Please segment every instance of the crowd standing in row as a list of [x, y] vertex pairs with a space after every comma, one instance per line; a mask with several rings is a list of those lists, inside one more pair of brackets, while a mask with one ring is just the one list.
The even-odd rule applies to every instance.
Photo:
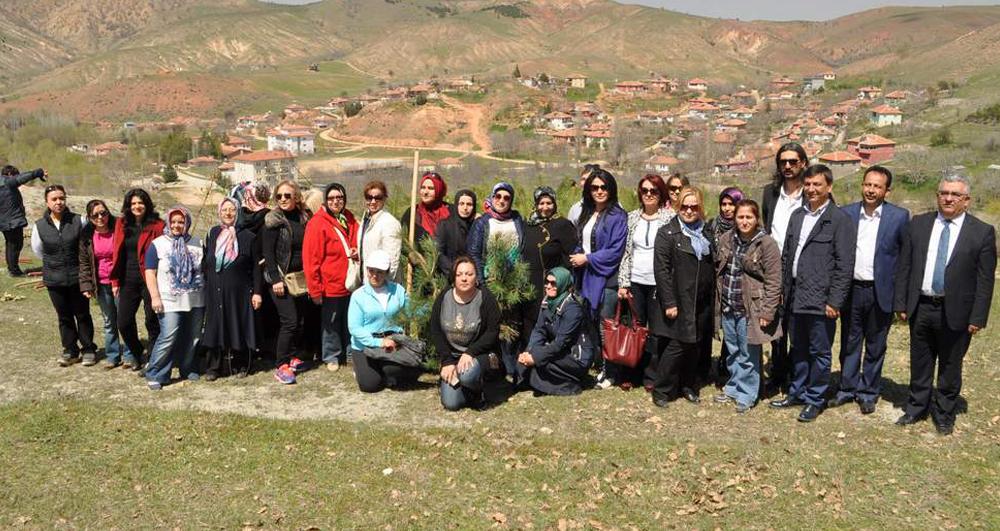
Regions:
[[[598, 165], [587, 165], [580, 176], [581, 199], [561, 218], [554, 189], [542, 185], [533, 193], [533, 212], [526, 218], [513, 208], [516, 190], [506, 181], [495, 184], [478, 217], [476, 193], [461, 189], [448, 205], [445, 179], [433, 172], [420, 178], [418, 206], [398, 221], [384, 209], [388, 188], [377, 180], [363, 186], [364, 206], [360, 219], [349, 209], [346, 189], [336, 182], [327, 186], [311, 209], [295, 181], [281, 181], [272, 191], [264, 183], [243, 183], [218, 205], [217, 221], [203, 241], [191, 233], [191, 214], [183, 207], [172, 207], [161, 220], [148, 193], [141, 189], [127, 191], [118, 217], [100, 199], [88, 202], [85, 221], [66, 207], [66, 190], [58, 184], [45, 187], [46, 212], [32, 229], [32, 247], [42, 259], [42, 276], [57, 314], [65, 365], [98, 363], [88, 299], [96, 298], [104, 318], [104, 366], [142, 370], [151, 390], [167, 385], [175, 365], [186, 380], [247, 375], [255, 352], [275, 359], [275, 379], [294, 384], [297, 374], [316, 364], [335, 371], [351, 360], [359, 390], [369, 392], [412, 384], [421, 373], [421, 339], [406, 336], [398, 321], [409, 300], [399, 278], [404, 227], [414, 215], [415, 239], [432, 238], [440, 255], [433, 269], [449, 281], [432, 306], [428, 334], [440, 361], [440, 401], [448, 410], [484, 405], [484, 382], [505, 375], [516, 386], [544, 394], [575, 394], [588, 385], [588, 370], [597, 368], [596, 388], [645, 388], [661, 408], [677, 398], [700, 402], [700, 389], [712, 381], [712, 337], [722, 337], [722, 354], [716, 371], [722, 392], [713, 398], [745, 414], [762, 398], [784, 392], [770, 407], [800, 407], [799, 421], [812, 421], [826, 409], [855, 401], [864, 415], [874, 412], [881, 390], [881, 374], [893, 312], [910, 324], [910, 395], [899, 424], [910, 424], [930, 415], [940, 433], [952, 433], [961, 385], [962, 360], [973, 335], [986, 325], [992, 297], [996, 256], [995, 229], [966, 212], [971, 193], [967, 178], [950, 174], [938, 183], [936, 212], [916, 216], [886, 201], [892, 186], [892, 172], [876, 165], [864, 172], [861, 200], [840, 208], [832, 199], [832, 170], [809, 162], [803, 147], [791, 142], [778, 149], [774, 182], [766, 186], [759, 204], [735, 186], [721, 191], [718, 217], [707, 221], [703, 193], [680, 176], [646, 175], [636, 187], [640, 207], [630, 213], [621, 209], [616, 177]], [[524, 261], [539, 297], [502, 311], [488, 287], [487, 255], [498, 240], [511, 250], [508, 262]], [[602, 319], [612, 318], [619, 303], [634, 307], [632, 319], [649, 330], [640, 361], [632, 368], [602, 359]], [[7, 166], [0, 195], [0, 223], [6, 239], [8, 271], [18, 276], [17, 254], [26, 222], [18, 186], [47, 175], [41, 170], [22, 174]], [[836, 321], [841, 321], [840, 388], [828, 398]], [[139, 341], [135, 316], [142, 302], [149, 348]], [[762, 346], [771, 343], [770, 380], [763, 380]], [[516, 323], [518, 339], [500, 339], [500, 322]]]

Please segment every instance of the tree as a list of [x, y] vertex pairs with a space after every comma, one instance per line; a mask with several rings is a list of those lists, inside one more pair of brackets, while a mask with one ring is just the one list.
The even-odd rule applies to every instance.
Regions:
[[427, 103], [427, 99], [426, 95], [422, 94], [418, 94], [414, 99], [414, 104], [418, 106], [422, 106], [426, 104]]
[[358, 114], [362, 110], [362, 106], [359, 102], [353, 101], [346, 104], [344, 108], [344, 112], [346, 117], [352, 117]]
[[173, 165], [167, 165], [162, 174], [164, 183], [172, 183], [178, 181], [178, 175]]
[[939, 129], [930, 136], [930, 145], [933, 147], [938, 147], [950, 145], [952, 142], [952, 136], [949, 128], [945, 127]]

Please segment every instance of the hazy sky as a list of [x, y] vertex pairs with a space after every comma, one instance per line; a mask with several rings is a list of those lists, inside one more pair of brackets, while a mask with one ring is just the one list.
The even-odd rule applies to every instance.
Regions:
[[806, 0], [795, 2], [788, 2], [769, 0], [617, 0], [622, 3], [640, 4], [705, 16], [728, 18], [738, 18], [742, 20], [764, 19], [771, 20], [825, 20], [864, 10], [888, 5], [927, 6], [958, 5], [996, 5], [998, 1], [970, 0], [905, 0], [891, 1], [869, 0], [846, 0], [828, 1]]

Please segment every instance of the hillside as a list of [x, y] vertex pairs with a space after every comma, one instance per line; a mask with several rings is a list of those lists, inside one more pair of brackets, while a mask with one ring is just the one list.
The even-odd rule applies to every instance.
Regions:
[[[1000, 7], [882, 8], [821, 23], [747, 22], [706, 18], [604, 0], [538, 0], [531, 2], [476, 0], [329, 0], [305, 6], [265, 4], [250, 0], [5, 0], [0, 9], [0, 93], [20, 107], [44, 100], [75, 104], [81, 94], [108, 94], [129, 102], [143, 97], [152, 83], [175, 84], [175, 78], [196, 79], [207, 89], [219, 86], [229, 91], [224, 97], [208, 96], [232, 106], [298, 96], [296, 89], [273, 82], [273, 71], [289, 72], [289, 83], [299, 83], [306, 63], [338, 60], [348, 71], [330, 81], [325, 95], [314, 85], [303, 98], [312, 103], [345, 90], [359, 90], [381, 81], [389, 83], [460, 74], [499, 77], [508, 75], [515, 63], [525, 73], [546, 72], [559, 76], [579, 71], [603, 80], [645, 78], [652, 72], [680, 78], [699, 76], [717, 83], [757, 81], [777, 73], [795, 76], [831, 69], [845, 75], [871, 75], [912, 83], [929, 83], [945, 77], [957, 79], [979, 78], [983, 72], [1000, 68], [1000, 19]], [[171, 105], [124, 105], [122, 112], [142, 107], [150, 114], [184, 113], [184, 90]], [[194, 94], [189, 112], [203, 113], [218, 106]], [[254, 81], [269, 76], [267, 83]]]

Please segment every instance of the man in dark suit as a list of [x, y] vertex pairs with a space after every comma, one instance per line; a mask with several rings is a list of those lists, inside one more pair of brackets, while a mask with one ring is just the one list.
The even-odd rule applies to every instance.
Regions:
[[[994, 227], [966, 212], [970, 199], [970, 186], [966, 176], [945, 176], [939, 184], [937, 194], [937, 211], [914, 217], [904, 236], [895, 288], [895, 308], [910, 325], [910, 351], [911, 373], [908, 399], [902, 416], [895, 422], [899, 425], [910, 425], [922, 420], [929, 412], [938, 432], [945, 436], [954, 431], [956, 406], [961, 389], [962, 364], [973, 335], [986, 326], [992, 299], [996, 264], [996, 236]], [[937, 390], [933, 389], [935, 365], [937, 369]]]
[[[762, 217], [765, 229], [773, 238], [781, 252], [792, 213], [800, 208], [803, 202], [802, 183], [802, 175], [809, 162], [808, 154], [801, 145], [791, 141], [781, 146], [775, 156], [776, 169], [772, 182], [764, 187], [761, 200]], [[782, 390], [787, 390], [791, 372], [791, 362], [788, 355], [788, 342], [786, 334], [771, 343], [771, 361], [770, 380], [767, 385], [767, 397], [776, 394]]]
[[[876, 165], [867, 169], [863, 177], [862, 201], [848, 205], [842, 209], [851, 219], [856, 229], [855, 262], [851, 287], [845, 309], [841, 314], [840, 386], [836, 397], [830, 400], [829, 407], [835, 407], [854, 401], [858, 402], [862, 414], [873, 414], [881, 389], [881, 376], [894, 304], [894, 277], [904, 232], [909, 222], [909, 211], [884, 201], [892, 186], [892, 173], [886, 168]], [[862, 342], [866, 353], [862, 358]]]
[[783, 248], [783, 293], [788, 320], [794, 376], [788, 394], [784, 399], [772, 401], [770, 405], [776, 408], [803, 406], [798, 421], [810, 422], [816, 419], [826, 406], [826, 394], [829, 384], [833, 342], [838, 318], [848, 296], [854, 265], [855, 227], [848, 215], [838, 208], [831, 197], [833, 178], [832, 171], [824, 165], [812, 165], [803, 174], [803, 192], [807, 202], [792, 214]]

